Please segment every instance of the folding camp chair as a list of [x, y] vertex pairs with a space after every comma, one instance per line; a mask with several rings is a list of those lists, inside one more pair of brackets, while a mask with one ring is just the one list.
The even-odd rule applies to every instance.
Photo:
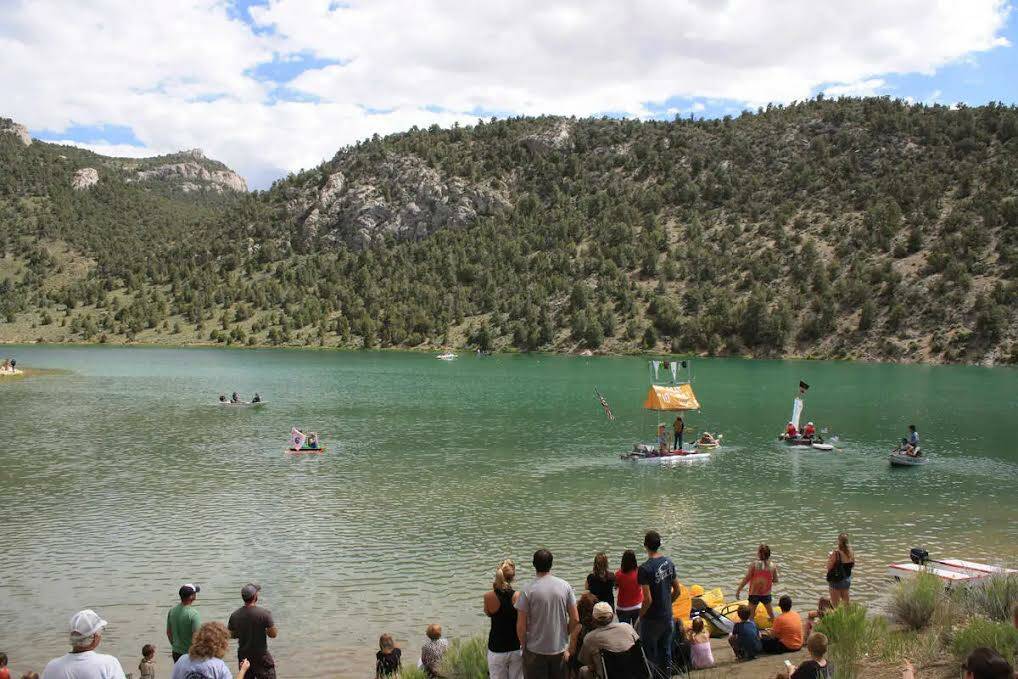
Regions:
[[644, 653], [641, 643], [637, 640], [627, 651], [613, 652], [605, 649], [601, 650], [600, 655], [602, 667], [602, 676], [606, 679], [653, 679], [652, 671]]

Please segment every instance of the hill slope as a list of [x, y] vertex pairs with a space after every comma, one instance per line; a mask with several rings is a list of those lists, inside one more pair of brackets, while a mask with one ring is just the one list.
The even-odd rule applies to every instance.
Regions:
[[[948, 108], [913, 106], [885, 99], [815, 100], [724, 120], [655, 122], [524, 117], [466, 128], [416, 130], [348, 147], [318, 168], [282, 179], [269, 190], [162, 225], [140, 216], [132, 249], [99, 219], [31, 229], [38, 191], [0, 193], [20, 227], [6, 241], [10, 271], [20, 257], [23, 273], [7, 275], [21, 302], [2, 311], [12, 321], [0, 326], [0, 339], [194, 341], [361, 346], [433, 346], [466, 342], [499, 348], [619, 351], [645, 349], [732, 354], [875, 358], [889, 360], [1001, 362], [1018, 359], [1018, 111], [1013, 107]], [[21, 252], [60, 251], [68, 261], [95, 260], [87, 274], [58, 284]]]

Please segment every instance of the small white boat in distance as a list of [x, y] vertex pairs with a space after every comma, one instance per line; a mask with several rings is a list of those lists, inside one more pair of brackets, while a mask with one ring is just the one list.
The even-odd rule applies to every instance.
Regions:
[[1016, 574], [1016, 570], [958, 559], [948, 559], [938, 560], [928, 560], [918, 563], [914, 561], [893, 563], [888, 566], [888, 574], [896, 580], [900, 580], [915, 577], [918, 573], [927, 572], [934, 574], [948, 587], [955, 584], [962, 583], [978, 584], [993, 575]]
[[247, 407], [259, 407], [264, 405], [268, 402], [264, 400], [258, 401], [236, 401], [238, 402], [230, 401], [218, 401], [216, 405], [224, 406], [228, 406], [240, 408]]
[[457, 354], [450, 352], [449, 352], [438, 355], [436, 358], [440, 360], [450, 361], [454, 360], [458, 357]]

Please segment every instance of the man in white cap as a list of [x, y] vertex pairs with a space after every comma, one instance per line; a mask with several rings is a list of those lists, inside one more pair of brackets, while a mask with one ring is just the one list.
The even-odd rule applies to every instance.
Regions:
[[174, 664], [182, 656], [189, 652], [193, 636], [197, 632], [201, 625], [200, 617], [197, 609], [193, 604], [200, 589], [198, 585], [188, 583], [181, 586], [178, 591], [180, 603], [171, 608], [167, 616], [167, 637], [171, 645], [171, 651]]
[[640, 639], [630, 623], [618, 622], [615, 618], [611, 605], [606, 602], [597, 602], [593, 608], [592, 619], [594, 627], [584, 638], [578, 658], [581, 667], [580, 674], [581, 679], [589, 679], [593, 677], [604, 679], [601, 675], [601, 651], [622, 652], [628, 650]]
[[125, 679], [125, 674], [120, 663], [115, 657], [94, 652], [101, 642], [102, 631], [108, 623], [89, 608], [73, 615], [70, 620], [70, 636], [71, 652], [61, 657], [51, 660], [44, 669], [41, 679]]

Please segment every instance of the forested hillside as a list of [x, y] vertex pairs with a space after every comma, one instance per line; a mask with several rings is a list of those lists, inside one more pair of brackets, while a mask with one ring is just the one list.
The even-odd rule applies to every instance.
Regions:
[[217, 203], [203, 193], [157, 191], [117, 178], [74, 192], [55, 154], [0, 134], [0, 340], [194, 342], [365, 347], [462, 345], [523, 350], [665, 351], [764, 356], [792, 355], [926, 361], [1015, 362], [1018, 356], [1018, 109], [1000, 106], [948, 109], [875, 98], [811, 101], [721, 120], [636, 121], [609, 119], [524, 118], [480, 123], [469, 128], [414, 130], [348, 147], [318, 168], [282, 179], [265, 192], [233, 195]]

